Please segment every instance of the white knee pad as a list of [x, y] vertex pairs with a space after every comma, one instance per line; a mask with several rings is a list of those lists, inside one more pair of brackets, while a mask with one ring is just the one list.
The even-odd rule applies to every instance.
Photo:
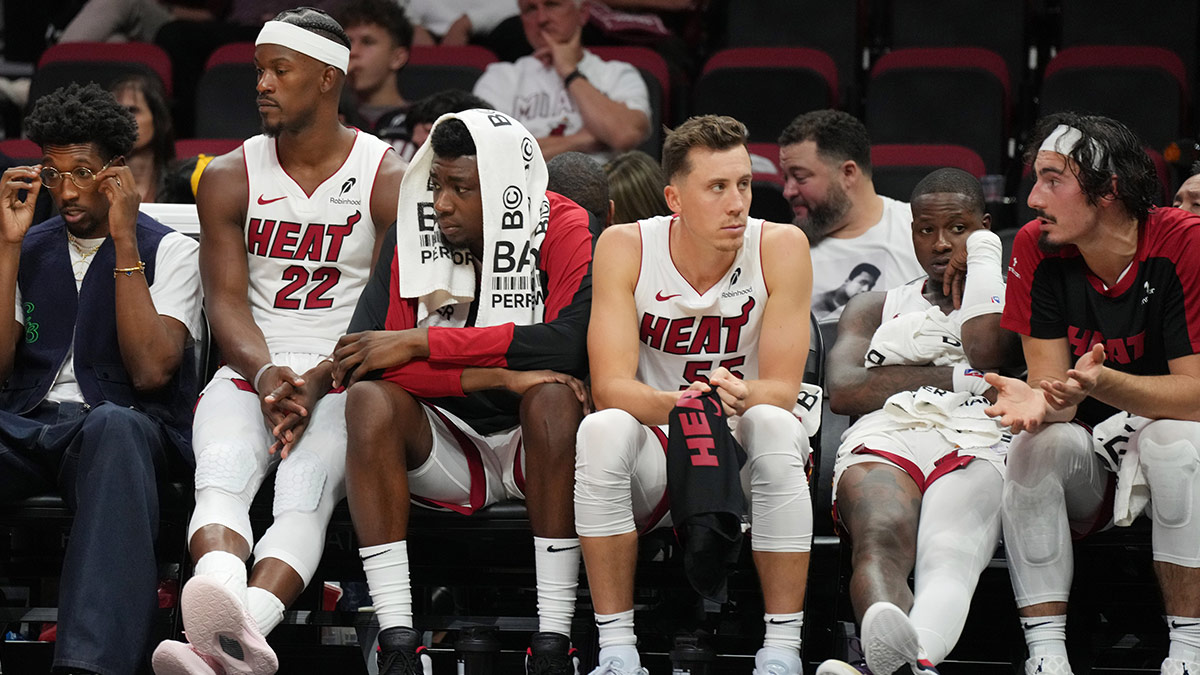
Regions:
[[636, 531], [631, 492], [631, 481], [645, 434], [641, 422], [623, 410], [612, 408], [588, 415], [582, 420], [577, 433], [575, 489], [575, 508], [576, 528], [579, 536], [594, 537], [611, 536]]
[[1190, 567], [1200, 567], [1200, 522], [1194, 522], [1194, 513], [1200, 506], [1196, 482], [1200, 459], [1194, 439], [1200, 430], [1198, 423], [1172, 420], [1159, 420], [1151, 423], [1141, 430], [1137, 440], [1141, 466], [1150, 489], [1151, 512], [1154, 523], [1152, 546], [1155, 560]]
[[281, 462], [276, 474], [273, 513], [276, 518], [282, 513], [293, 511], [305, 513], [316, 510], [321, 500], [328, 477], [326, 470], [319, 458], [309, 454], [295, 454]]
[[748, 492], [752, 525], [751, 545], [754, 551], [781, 552], [807, 552], [811, 550], [813, 515], [805, 467], [808, 451], [808, 440], [801, 424], [790, 412], [772, 405], [756, 405], [742, 415], [736, 432], [749, 457], [742, 473], [744, 490]]
[[326, 532], [333, 510], [344, 495], [344, 484], [340, 473], [334, 477], [319, 457], [309, 454], [293, 454], [282, 462], [276, 476], [275, 499], [273, 511], [274, 521], [254, 548], [255, 561], [270, 557], [278, 559], [292, 567], [307, 585], [314, 575], [324, 548]]
[[224, 440], [209, 443], [196, 451], [195, 495], [196, 505], [189, 523], [188, 540], [201, 528], [213, 524], [221, 525], [235, 531], [249, 543], [254, 540], [248, 514], [249, 507], [262, 482], [268, 460], [256, 457], [256, 453], [266, 454], [265, 449], [255, 447], [253, 443], [243, 440]]

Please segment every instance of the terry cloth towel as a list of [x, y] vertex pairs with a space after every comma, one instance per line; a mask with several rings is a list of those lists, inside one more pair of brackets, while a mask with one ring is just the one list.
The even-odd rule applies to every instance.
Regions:
[[1093, 430], [1093, 449], [1105, 462], [1109, 469], [1117, 474], [1113, 508], [1114, 524], [1123, 527], [1129, 526], [1144, 510], [1150, 500], [1149, 487], [1140, 463], [1138, 446], [1130, 440], [1152, 420], [1122, 411], [1097, 424]]
[[721, 604], [727, 599], [727, 569], [737, 561], [741, 547], [745, 502], [739, 474], [747, 456], [731, 434], [716, 389], [704, 393], [692, 391], [683, 393], [669, 416], [667, 456], [667, 492], [676, 533], [684, 552], [684, 572], [691, 585], [702, 596]]
[[913, 429], [934, 430], [948, 442], [963, 449], [990, 447], [1008, 437], [1003, 428], [982, 411], [991, 403], [984, 397], [965, 392], [952, 392], [924, 385], [913, 391], [898, 392], [887, 399], [882, 409], [865, 415], [842, 434], [842, 446], [870, 435]]
[[869, 368], [885, 365], [933, 365], [938, 366], [953, 365], [966, 361], [960, 337], [961, 329], [957, 315], [947, 316], [937, 307], [931, 307], [926, 310], [909, 312], [882, 324], [873, 335], [865, 359], [865, 366]]
[[482, 199], [484, 250], [480, 285], [476, 283], [477, 268], [468, 249], [452, 247], [441, 235], [433, 207], [430, 171], [435, 156], [430, 142], [420, 147], [402, 180], [398, 202], [397, 235], [398, 288], [401, 297], [418, 299], [418, 324], [464, 326], [479, 288], [476, 326], [491, 326], [506, 323], [529, 325], [542, 322], [545, 298], [536, 259], [548, 226], [549, 204], [545, 196], [547, 169], [535, 138], [514, 118], [493, 110], [476, 109], [440, 116], [433, 128], [452, 118], [464, 122], [474, 139]]

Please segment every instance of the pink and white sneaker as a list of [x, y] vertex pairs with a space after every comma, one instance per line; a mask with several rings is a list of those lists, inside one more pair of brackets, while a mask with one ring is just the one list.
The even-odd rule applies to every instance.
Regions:
[[228, 675], [273, 675], [278, 669], [278, 659], [239, 599], [221, 581], [205, 575], [191, 578], [184, 587], [181, 598], [183, 623], [188, 639], [197, 652], [216, 658]]
[[164, 640], [155, 649], [152, 656], [152, 669], [156, 675], [225, 675], [226, 671], [217, 659], [197, 651], [191, 644], [172, 640]]

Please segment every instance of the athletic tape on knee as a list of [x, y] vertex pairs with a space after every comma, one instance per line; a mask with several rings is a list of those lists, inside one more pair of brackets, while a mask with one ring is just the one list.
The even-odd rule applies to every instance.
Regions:
[[[195, 487], [197, 491], [208, 489], [219, 489], [234, 495], [243, 495], [257, 469], [257, 463], [254, 454], [263, 450], [257, 449], [250, 442], [234, 440], [210, 443], [196, 452]], [[253, 493], [248, 498], [253, 499]]]
[[327, 472], [321, 460], [309, 454], [297, 455], [293, 454], [281, 462], [276, 476], [273, 513], [276, 517], [289, 511], [306, 512], [315, 511], [320, 503], [327, 480]]
[[1002, 263], [1002, 245], [998, 235], [989, 230], [978, 230], [971, 233], [966, 242], [967, 252], [967, 272], [959, 316], [961, 322], [986, 314], [1003, 312], [1005, 293]]

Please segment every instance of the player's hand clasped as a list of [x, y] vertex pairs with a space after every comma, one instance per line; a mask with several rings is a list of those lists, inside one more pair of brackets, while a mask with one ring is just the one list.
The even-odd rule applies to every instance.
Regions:
[[747, 402], [749, 395], [749, 388], [745, 381], [731, 373], [727, 368], [718, 367], [710, 374], [708, 383], [697, 381], [691, 384], [688, 390], [707, 392], [715, 388], [722, 402], [725, 414], [729, 416], [742, 415], [748, 409]]

